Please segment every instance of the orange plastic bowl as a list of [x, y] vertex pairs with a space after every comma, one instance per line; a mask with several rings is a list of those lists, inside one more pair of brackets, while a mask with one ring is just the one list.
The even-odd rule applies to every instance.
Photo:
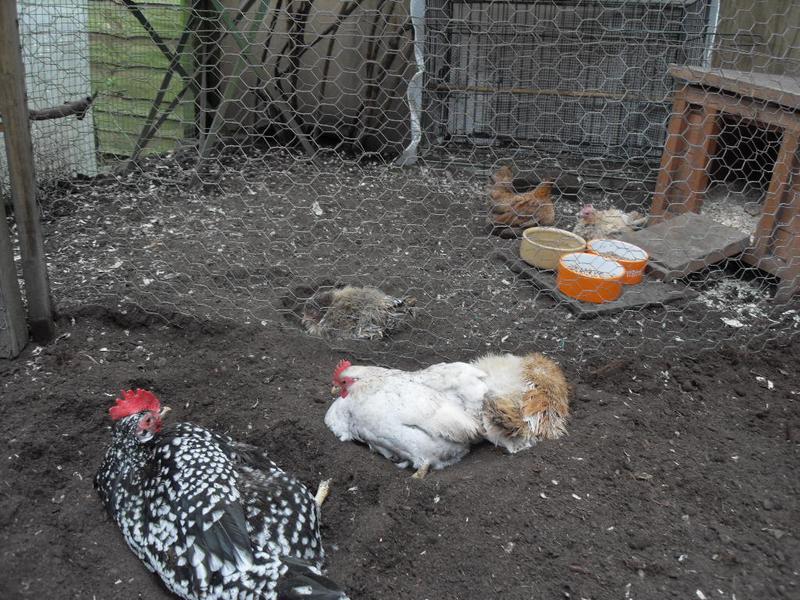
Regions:
[[609, 239], [596, 239], [589, 242], [588, 247], [590, 252], [616, 261], [625, 268], [625, 274], [623, 278], [623, 285], [634, 285], [640, 283], [643, 279], [649, 256], [647, 252], [638, 246], [622, 241]]
[[581, 301], [600, 304], [618, 299], [622, 293], [622, 281], [625, 274], [625, 268], [617, 262], [599, 255], [586, 252], [566, 254], [560, 259], [557, 275], [557, 288], [566, 295]]

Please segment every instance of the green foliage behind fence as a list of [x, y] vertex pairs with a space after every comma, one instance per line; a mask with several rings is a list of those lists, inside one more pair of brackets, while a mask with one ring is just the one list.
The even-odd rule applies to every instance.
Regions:
[[[100, 93], [94, 107], [94, 115], [99, 153], [109, 155], [130, 155], [169, 62], [152, 41], [142, 26], [124, 5], [110, 0], [90, 0], [89, 8], [90, 52], [92, 88]], [[139, 0], [138, 4], [156, 31], [173, 50], [182, 31], [188, 13], [185, 0]], [[193, 121], [192, 103], [185, 100], [163, 125], [148, 147], [147, 152], [165, 152], [173, 149], [177, 141], [186, 137], [186, 129]], [[166, 95], [166, 105], [179, 92], [183, 84], [180, 77], [174, 77]]]

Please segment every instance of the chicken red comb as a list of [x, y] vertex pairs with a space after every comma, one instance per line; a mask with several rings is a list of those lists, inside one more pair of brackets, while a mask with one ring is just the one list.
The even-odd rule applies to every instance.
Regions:
[[333, 381], [336, 383], [339, 379], [342, 372], [351, 366], [350, 361], [345, 360], [341, 360], [337, 365], [336, 369], [334, 370], [333, 377]]
[[116, 398], [116, 404], [108, 410], [113, 421], [116, 421], [139, 412], [148, 411], [159, 412], [161, 408], [160, 401], [152, 392], [140, 389], [134, 390], [121, 391], [121, 397]]

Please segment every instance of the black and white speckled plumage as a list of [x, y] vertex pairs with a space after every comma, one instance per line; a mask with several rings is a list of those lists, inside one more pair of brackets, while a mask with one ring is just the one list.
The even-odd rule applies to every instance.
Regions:
[[135, 434], [142, 412], [123, 418], [114, 424], [112, 443], [95, 478], [95, 486], [105, 506], [121, 530], [126, 542], [152, 572], [157, 573], [169, 589], [186, 600], [285, 600], [303, 598], [324, 600], [347, 599], [337, 586], [320, 574], [324, 557], [319, 531], [319, 509], [312, 494], [298, 481], [280, 469], [259, 450], [189, 423], [179, 423], [143, 440]]

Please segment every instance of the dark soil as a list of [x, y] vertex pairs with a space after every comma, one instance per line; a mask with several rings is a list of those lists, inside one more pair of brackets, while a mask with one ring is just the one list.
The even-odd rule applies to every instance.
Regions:
[[[709, 303], [693, 302], [579, 322], [488, 257], [496, 249], [514, 254], [514, 243], [485, 234], [477, 176], [465, 187], [452, 182], [469, 174], [343, 166], [336, 176], [290, 165], [271, 169], [264, 163], [231, 164], [238, 177], [200, 192], [188, 192], [170, 164], [153, 192], [154, 170], [134, 178], [68, 186], [44, 201], [60, 338], [45, 348], [29, 348], [20, 359], [0, 363], [2, 424], [0, 467], [0, 599], [157, 600], [170, 597], [127, 548], [92, 490], [92, 478], [109, 439], [108, 407], [119, 389], [136, 386], [154, 389], [174, 411], [169, 418], [188, 420], [267, 448], [275, 461], [313, 487], [324, 477], [335, 481], [323, 515], [330, 574], [358, 600], [459, 600], [555, 598], [800, 598], [800, 477], [799, 345], [796, 306], [767, 313], [768, 299], [727, 287]], [[458, 464], [418, 482], [359, 445], [339, 443], [324, 426], [331, 372], [339, 358], [409, 368], [442, 360], [467, 359], [489, 349], [545, 351], [562, 364], [575, 388], [568, 436], [511, 457], [485, 444]], [[303, 333], [292, 320], [287, 298], [325, 278], [417, 295], [423, 313], [415, 327], [387, 341], [330, 346]], [[734, 268], [693, 283], [701, 292], [736, 274]], [[314, 221], [312, 199], [318, 198], [325, 215]], [[251, 198], [267, 193], [268, 209]], [[731, 328], [720, 319], [736, 319], [741, 325]]]
[[334, 478], [333, 494], [324, 507], [324, 534], [331, 573], [356, 599], [619, 598], [695, 597], [698, 589], [709, 598], [797, 598], [800, 551], [797, 462], [800, 439], [798, 344], [752, 354], [733, 349], [641, 362], [634, 356], [601, 356], [582, 365], [559, 356], [576, 388], [569, 436], [511, 457], [490, 446], [479, 446], [461, 463], [418, 482], [359, 445], [339, 443], [324, 427], [329, 372], [341, 356], [293, 328], [221, 329], [188, 322], [180, 328], [99, 310], [62, 318], [59, 329], [68, 336], [38, 353], [2, 365], [4, 449], [0, 478], [0, 588], [1, 598], [125, 599], [170, 597], [129, 551], [98, 502], [90, 482], [109, 438], [108, 406], [119, 387], [145, 386], [154, 390], [175, 410], [174, 415], [266, 447], [277, 462], [313, 487], [322, 478]]

